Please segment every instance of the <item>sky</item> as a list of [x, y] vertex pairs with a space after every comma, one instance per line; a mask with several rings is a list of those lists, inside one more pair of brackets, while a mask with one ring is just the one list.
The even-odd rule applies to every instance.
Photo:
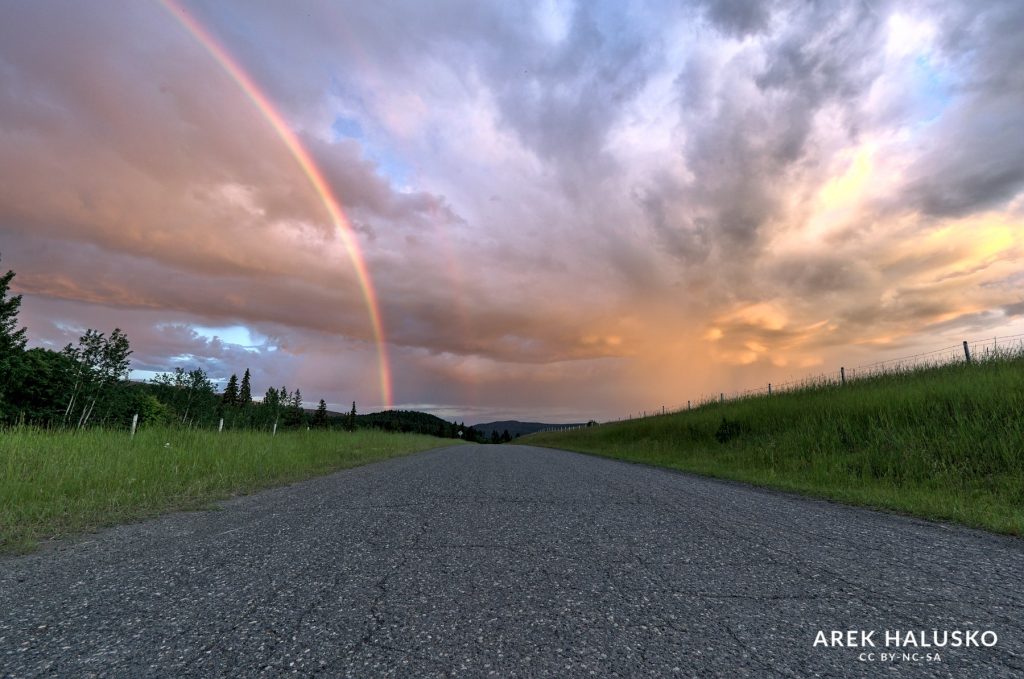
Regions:
[[[339, 410], [419, 409], [470, 423], [503, 418], [557, 422], [609, 419], [945, 346], [969, 339], [1024, 334], [1024, 6], [1019, 0], [946, 2], [884, 1], [525, 2], [134, 1], [66, 2], [0, 0], [0, 265], [13, 271], [32, 345], [59, 348], [91, 328], [128, 332], [137, 379], [179, 367], [203, 367], [216, 381], [251, 368], [256, 392], [283, 384]], [[363, 262], [377, 305], [370, 304], [356, 262]], [[391, 400], [382, 384], [382, 357], [390, 368]], [[333, 220], [325, 194], [335, 198], [343, 217]]]

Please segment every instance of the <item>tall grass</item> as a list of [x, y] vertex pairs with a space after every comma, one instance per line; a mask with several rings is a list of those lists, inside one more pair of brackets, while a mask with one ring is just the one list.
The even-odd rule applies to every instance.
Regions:
[[1020, 351], [983, 361], [893, 371], [841, 384], [810, 385], [798, 390], [722, 403], [708, 403], [695, 410], [564, 432], [546, 432], [521, 439], [522, 443], [552, 446], [672, 468], [961, 523], [1016, 535], [1024, 535], [1024, 355]]
[[55, 432], [19, 426], [0, 432], [0, 551], [28, 551], [36, 545], [39, 539], [70, 534], [177, 509], [195, 509], [229, 496], [451, 443], [435, 437], [364, 430], [355, 432], [321, 431], [283, 432], [274, 437], [265, 432], [241, 431], [220, 433], [203, 430], [155, 428], [141, 429], [132, 441], [126, 432], [94, 429], [72, 432]]

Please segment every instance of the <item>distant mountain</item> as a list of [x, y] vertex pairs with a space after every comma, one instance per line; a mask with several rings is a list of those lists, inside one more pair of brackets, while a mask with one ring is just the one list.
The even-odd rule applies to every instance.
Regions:
[[480, 432], [486, 436], [489, 436], [491, 431], [496, 431], [500, 436], [506, 429], [513, 438], [517, 435], [525, 435], [551, 428], [573, 426], [578, 426], [586, 423], [572, 424], [556, 424], [533, 422], [522, 422], [521, 421], [501, 421], [491, 422], [474, 425], [474, 429]]
[[[372, 428], [395, 432], [426, 434], [444, 438], [460, 438], [466, 441], [485, 442], [483, 433], [472, 427], [464, 427], [453, 422], [448, 422], [431, 414], [416, 411], [388, 410], [387, 411], [356, 415], [356, 426], [361, 429]], [[348, 421], [348, 415], [344, 413], [330, 413], [328, 417], [328, 425], [334, 428], [344, 428]]]

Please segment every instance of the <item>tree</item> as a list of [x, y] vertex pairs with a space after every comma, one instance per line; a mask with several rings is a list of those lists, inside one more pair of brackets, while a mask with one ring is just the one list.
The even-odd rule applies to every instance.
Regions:
[[16, 274], [10, 270], [0, 277], [0, 418], [6, 418], [5, 395], [12, 382], [26, 343], [26, 328], [17, 329], [17, 318], [22, 299], [21, 295], [17, 295], [8, 297], [10, 284]]
[[356, 403], [353, 401], [351, 410], [348, 417], [345, 427], [346, 431], [355, 431], [356, 427], [356, 415], [357, 417]]
[[502, 434], [500, 439], [502, 443], [510, 442], [512, 440], [508, 430], [506, 429], [505, 429]]
[[232, 407], [237, 406], [239, 402], [239, 393], [237, 376], [236, 374], [232, 374], [229, 379], [222, 396], [222, 402], [225, 406]]
[[313, 417], [313, 426], [320, 428], [326, 427], [327, 423], [327, 408], [325, 400], [321, 399]]
[[68, 344], [62, 353], [77, 364], [74, 377], [74, 384], [62, 421], [69, 423], [77, 411], [78, 415], [76, 426], [80, 429], [89, 423], [98, 404], [106, 405], [109, 415], [109, 403], [105, 402], [116, 384], [127, 378], [129, 371], [131, 350], [127, 336], [118, 327], [108, 336], [89, 328], [80, 339], [78, 348]]
[[170, 404], [177, 414], [180, 422], [185, 423], [206, 421], [211, 423], [216, 416], [216, 406], [221, 400], [217, 398], [215, 386], [209, 379], [205, 371], [198, 367], [188, 372], [178, 366], [173, 374], [159, 374], [150, 381], [158, 389], [158, 395], [164, 403]]
[[64, 401], [71, 389], [73, 376], [77, 367], [65, 354], [42, 348], [33, 348], [26, 350], [18, 362], [7, 392], [7, 400], [12, 406], [11, 415], [19, 418], [23, 417], [27, 423], [45, 426], [54, 426], [60, 423], [64, 408]]
[[240, 407], [245, 408], [252, 404], [251, 381], [250, 370], [247, 368], [244, 373], [238, 395], [238, 403]]
[[284, 413], [284, 424], [288, 427], [300, 427], [305, 425], [305, 412], [302, 407], [302, 399], [301, 390], [297, 388], [293, 394], [291, 394], [287, 401]]
[[171, 425], [176, 419], [176, 418], [170, 407], [151, 394], [145, 394], [138, 400], [138, 412], [142, 423], [160, 425]]
[[273, 387], [269, 387], [266, 392], [258, 410], [259, 414], [258, 422], [263, 425], [270, 427], [277, 422], [280, 412], [280, 404], [285, 395], [280, 393]]
[[490, 437], [490, 443], [495, 444], [500, 443], [500, 437], [496, 430], [492, 430]]
[[95, 375], [99, 363], [102, 350], [103, 335], [92, 329], [87, 329], [86, 333], [80, 337], [78, 347], [68, 343], [63, 350], [63, 354], [76, 364], [73, 387], [67, 402], [63, 419], [65, 425], [69, 424], [79, 400], [80, 395], [87, 395], [92, 390]]

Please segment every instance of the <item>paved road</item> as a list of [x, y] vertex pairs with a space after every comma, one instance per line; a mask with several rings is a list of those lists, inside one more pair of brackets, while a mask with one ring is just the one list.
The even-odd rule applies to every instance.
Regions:
[[[397, 459], [226, 502], [223, 510], [182, 514], [111, 530], [26, 557], [0, 559], [0, 676], [276, 676], [285, 673], [326, 676], [551, 676], [1021, 676], [1024, 672], [1024, 541], [824, 503], [587, 456], [527, 447], [466, 445]], [[941, 661], [858, 661], [859, 649], [813, 647], [817, 631], [876, 629], [874, 653], [884, 652], [884, 630], [995, 630], [999, 640], [994, 648], [940, 649]]]

